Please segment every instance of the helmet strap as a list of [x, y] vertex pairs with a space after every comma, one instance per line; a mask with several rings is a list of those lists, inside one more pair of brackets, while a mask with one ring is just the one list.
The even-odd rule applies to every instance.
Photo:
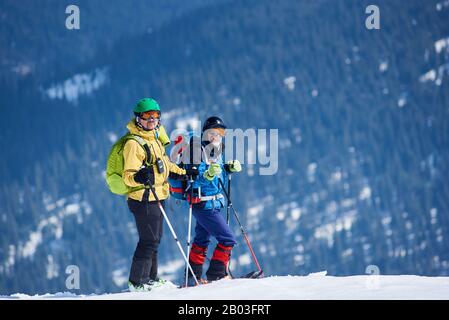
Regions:
[[136, 116], [136, 126], [140, 128], [145, 131], [151, 131], [155, 129], [148, 129], [143, 126], [140, 122], [140, 119], [142, 119], [138, 116]]
[[135, 120], [136, 126], [146, 131], [157, 130], [159, 129], [162, 124], [161, 125], [161, 121], [160, 119], [154, 129], [148, 129], [143, 126], [140, 121], [142, 119], [138, 116], [136, 116]]

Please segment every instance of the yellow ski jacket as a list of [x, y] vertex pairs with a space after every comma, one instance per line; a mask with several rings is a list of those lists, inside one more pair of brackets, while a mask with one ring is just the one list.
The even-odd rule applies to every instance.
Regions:
[[[169, 189], [168, 178], [170, 171], [183, 176], [186, 173], [184, 169], [179, 168], [175, 163], [171, 162], [166, 153], [164, 147], [157, 137], [157, 130], [146, 131], [136, 126], [134, 118], [128, 123], [127, 128], [131, 134], [139, 136], [145, 140], [149, 147], [151, 154], [151, 164], [154, 170], [155, 181], [154, 188], [159, 199], [164, 200], [169, 197]], [[134, 175], [143, 165], [146, 158], [146, 152], [137, 141], [131, 139], [126, 142], [123, 150], [124, 164], [123, 180], [126, 185], [130, 187], [138, 187], [143, 185], [134, 181]], [[129, 198], [140, 201], [155, 201], [154, 196], [150, 190], [146, 189], [141, 189], [128, 194]], [[159, 173], [155, 163], [158, 158], [162, 160], [164, 167], [164, 173]], [[148, 198], [143, 199], [144, 195], [148, 194]]]

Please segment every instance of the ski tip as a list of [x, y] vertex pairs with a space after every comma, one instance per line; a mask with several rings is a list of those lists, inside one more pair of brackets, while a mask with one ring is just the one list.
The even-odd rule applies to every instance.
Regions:
[[257, 271], [253, 271], [249, 273], [242, 277], [241, 278], [257, 279], [265, 277], [264, 276], [263, 270], [259, 270]]

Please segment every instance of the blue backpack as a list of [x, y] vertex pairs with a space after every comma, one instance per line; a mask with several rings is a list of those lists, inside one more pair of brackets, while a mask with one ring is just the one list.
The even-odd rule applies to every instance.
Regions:
[[[170, 152], [170, 160], [182, 168], [190, 168], [195, 165], [198, 166], [201, 162], [201, 155], [202, 151], [201, 142], [201, 137], [197, 134], [193, 132], [190, 132], [186, 134], [181, 134], [175, 139], [174, 144]], [[188, 194], [190, 185], [187, 180], [181, 180], [170, 177], [168, 178], [170, 194], [175, 199], [187, 201], [189, 200], [189, 194]], [[198, 190], [194, 191], [196, 196], [193, 200], [193, 204], [198, 202]]]

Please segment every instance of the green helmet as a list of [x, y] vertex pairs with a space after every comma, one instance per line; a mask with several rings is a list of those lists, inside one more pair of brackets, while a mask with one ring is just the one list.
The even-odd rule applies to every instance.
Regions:
[[160, 112], [160, 108], [158, 104], [155, 99], [149, 98], [144, 98], [140, 100], [139, 101], [134, 108], [133, 112], [137, 117], [140, 113], [144, 112], [151, 111], [156, 111]]

